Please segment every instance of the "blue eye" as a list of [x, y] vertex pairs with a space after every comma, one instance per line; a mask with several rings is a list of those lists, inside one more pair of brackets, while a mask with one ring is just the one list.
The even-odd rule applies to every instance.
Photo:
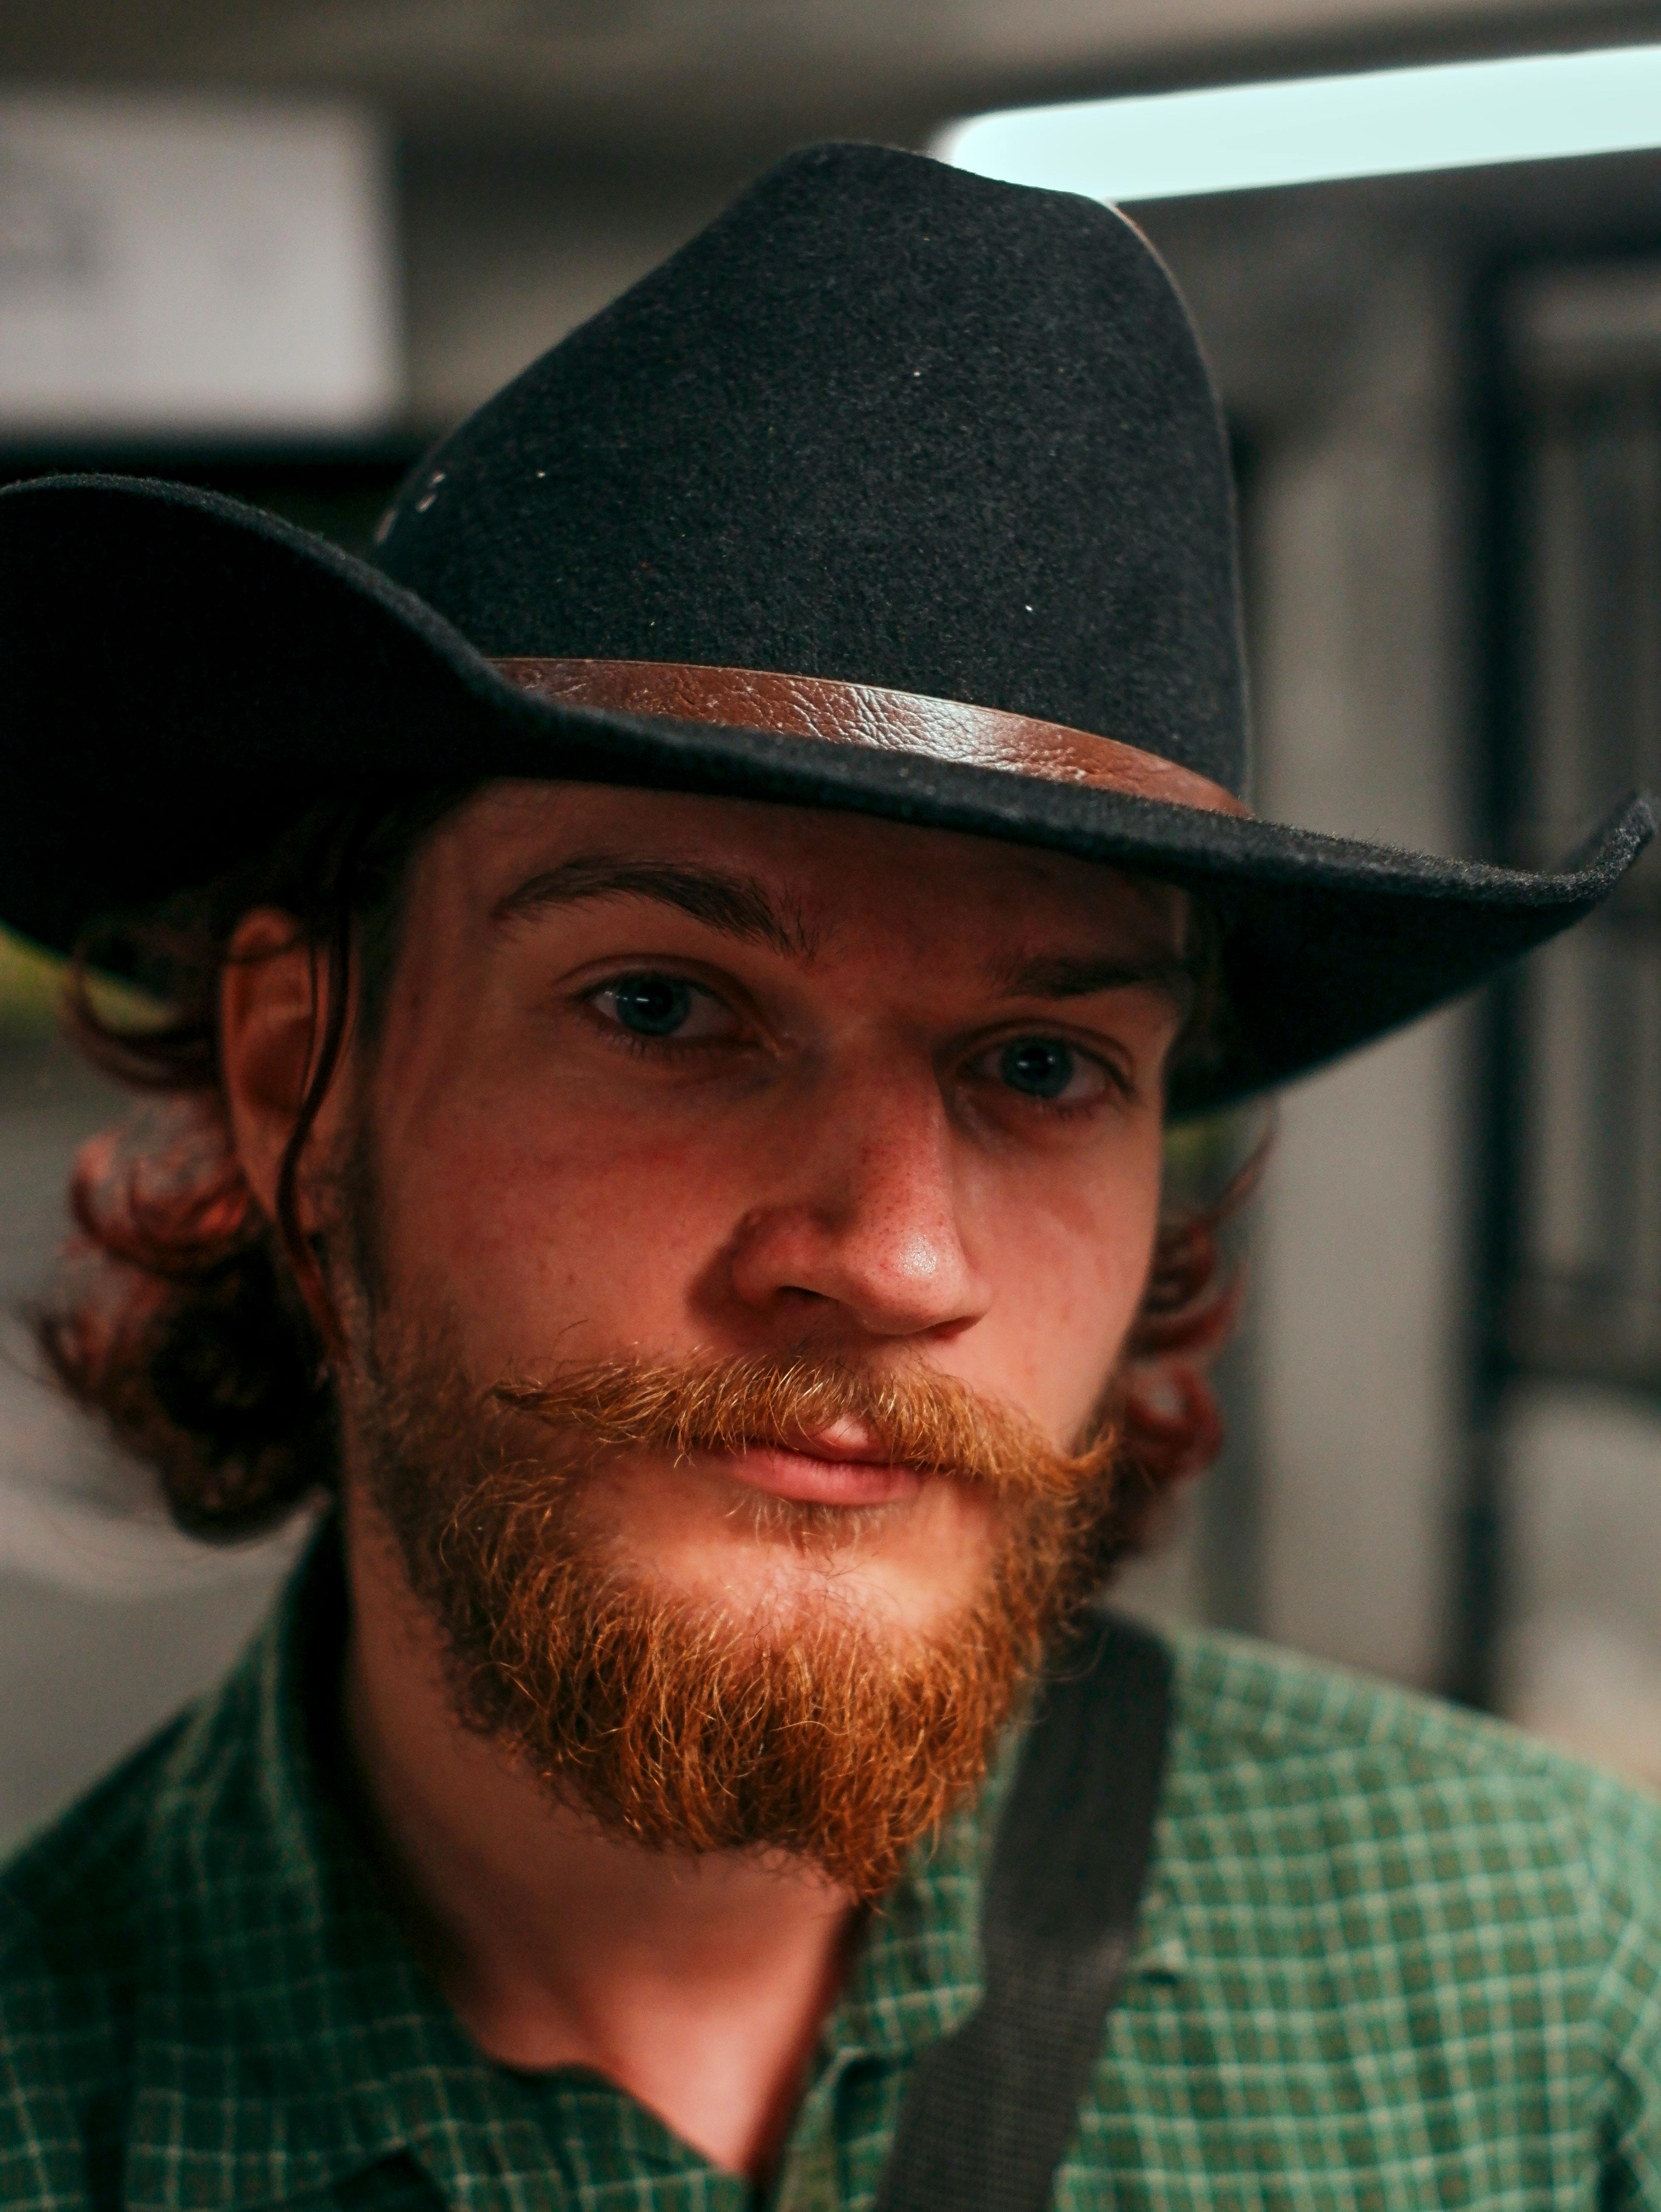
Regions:
[[1066, 1044], [1050, 1039], [1020, 1039], [1004, 1047], [998, 1057], [999, 1077], [1013, 1090], [1040, 1099], [1053, 1100], [1062, 1097], [1074, 1084], [1078, 1072], [1077, 1056]]
[[591, 1007], [611, 1024], [641, 1043], [708, 1046], [740, 1042], [744, 1026], [720, 996], [694, 982], [660, 970], [627, 973], [585, 994]]
[[692, 1011], [692, 991], [687, 984], [673, 977], [648, 974], [623, 978], [607, 987], [599, 998], [606, 1002], [620, 1025], [635, 1035], [653, 1037], [671, 1036], [685, 1025]]

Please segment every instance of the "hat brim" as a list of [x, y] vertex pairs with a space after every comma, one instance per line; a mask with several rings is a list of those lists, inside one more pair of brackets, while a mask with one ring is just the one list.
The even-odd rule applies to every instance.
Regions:
[[1220, 1054], [1194, 1072], [1171, 1104], [1182, 1113], [1214, 1109], [1307, 1072], [1451, 999], [1585, 915], [1606, 896], [1653, 834], [1656, 816], [1646, 796], [1628, 798], [1582, 852], [1555, 872], [1502, 869], [915, 756], [546, 703], [514, 689], [447, 623], [373, 567], [257, 509], [187, 486], [81, 476], [39, 479], [0, 490], [0, 634], [9, 726], [0, 768], [0, 918], [27, 938], [67, 952], [94, 920], [143, 910], [252, 856], [320, 798], [356, 787], [524, 777], [653, 787], [849, 811], [1054, 850], [1200, 890], [1220, 918], [1228, 1018]]

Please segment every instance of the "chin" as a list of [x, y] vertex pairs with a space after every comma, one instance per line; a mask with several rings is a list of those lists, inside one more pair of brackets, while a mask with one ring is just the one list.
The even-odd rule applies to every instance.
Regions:
[[922, 1581], [867, 1548], [860, 1558], [849, 1558], [850, 1545], [828, 1550], [820, 1543], [773, 1533], [713, 1559], [707, 1553], [631, 1565], [631, 1579], [709, 1613], [731, 1626], [751, 1628], [770, 1643], [830, 1621], [897, 1647], [933, 1638], [945, 1625], [973, 1607], [987, 1586], [984, 1573]]

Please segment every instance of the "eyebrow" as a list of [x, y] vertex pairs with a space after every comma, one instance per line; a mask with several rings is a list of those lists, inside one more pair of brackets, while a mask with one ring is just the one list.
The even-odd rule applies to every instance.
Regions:
[[1000, 972], [997, 981], [1010, 995], [1063, 1000], [1117, 990], [1150, 988], [1170, 998], [1184, 1018], [1191, 1009], [1197, 985], [1189, 963], [1174, 952], [1137, 957], [1080, 957], [1064, 956], [1039, 956], [1019, 960]]
[[799, 914], [784, 910], [757, 878], [690, 864], [630, 860], [604, 854], [577, 855], [527, 879], [496, 904], [492, 920], [506, 922], [582, 901], [611, 897], [637, 897], [670, 907], [727, 935], [800, 960], [811, 957], [818, 943]]

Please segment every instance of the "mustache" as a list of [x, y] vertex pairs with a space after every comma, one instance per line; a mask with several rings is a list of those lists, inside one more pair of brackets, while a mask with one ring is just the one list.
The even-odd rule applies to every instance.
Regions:
[[1056, 1448], [1031, 1419], [1017, 1409], [982, 1395], [960, 1381], [914, 1364], [881, 1371], [835, 1357], [799, 1352], [654, 1361], [616, 1359], [559, 1367], [545, 1376], [501, 1381], [488, 1394], [499, 1407], [534, 1419], [599, 1457], [616, 1450], [646, 1449], [681, 1462], [703, 1454], [739, 1455], [757, 1449], [803, 1449], [837, 1423], [853, 1419], [868, 1432], [888, 1462], [923, 1474], [954, 1477], [1019, 1494], [1069, 1497], [1092, 1488], [1114, 1467], [1117, 1426], [1104, 1414], [1092, 1423], [1082, 1448], [1070, 1452]]

